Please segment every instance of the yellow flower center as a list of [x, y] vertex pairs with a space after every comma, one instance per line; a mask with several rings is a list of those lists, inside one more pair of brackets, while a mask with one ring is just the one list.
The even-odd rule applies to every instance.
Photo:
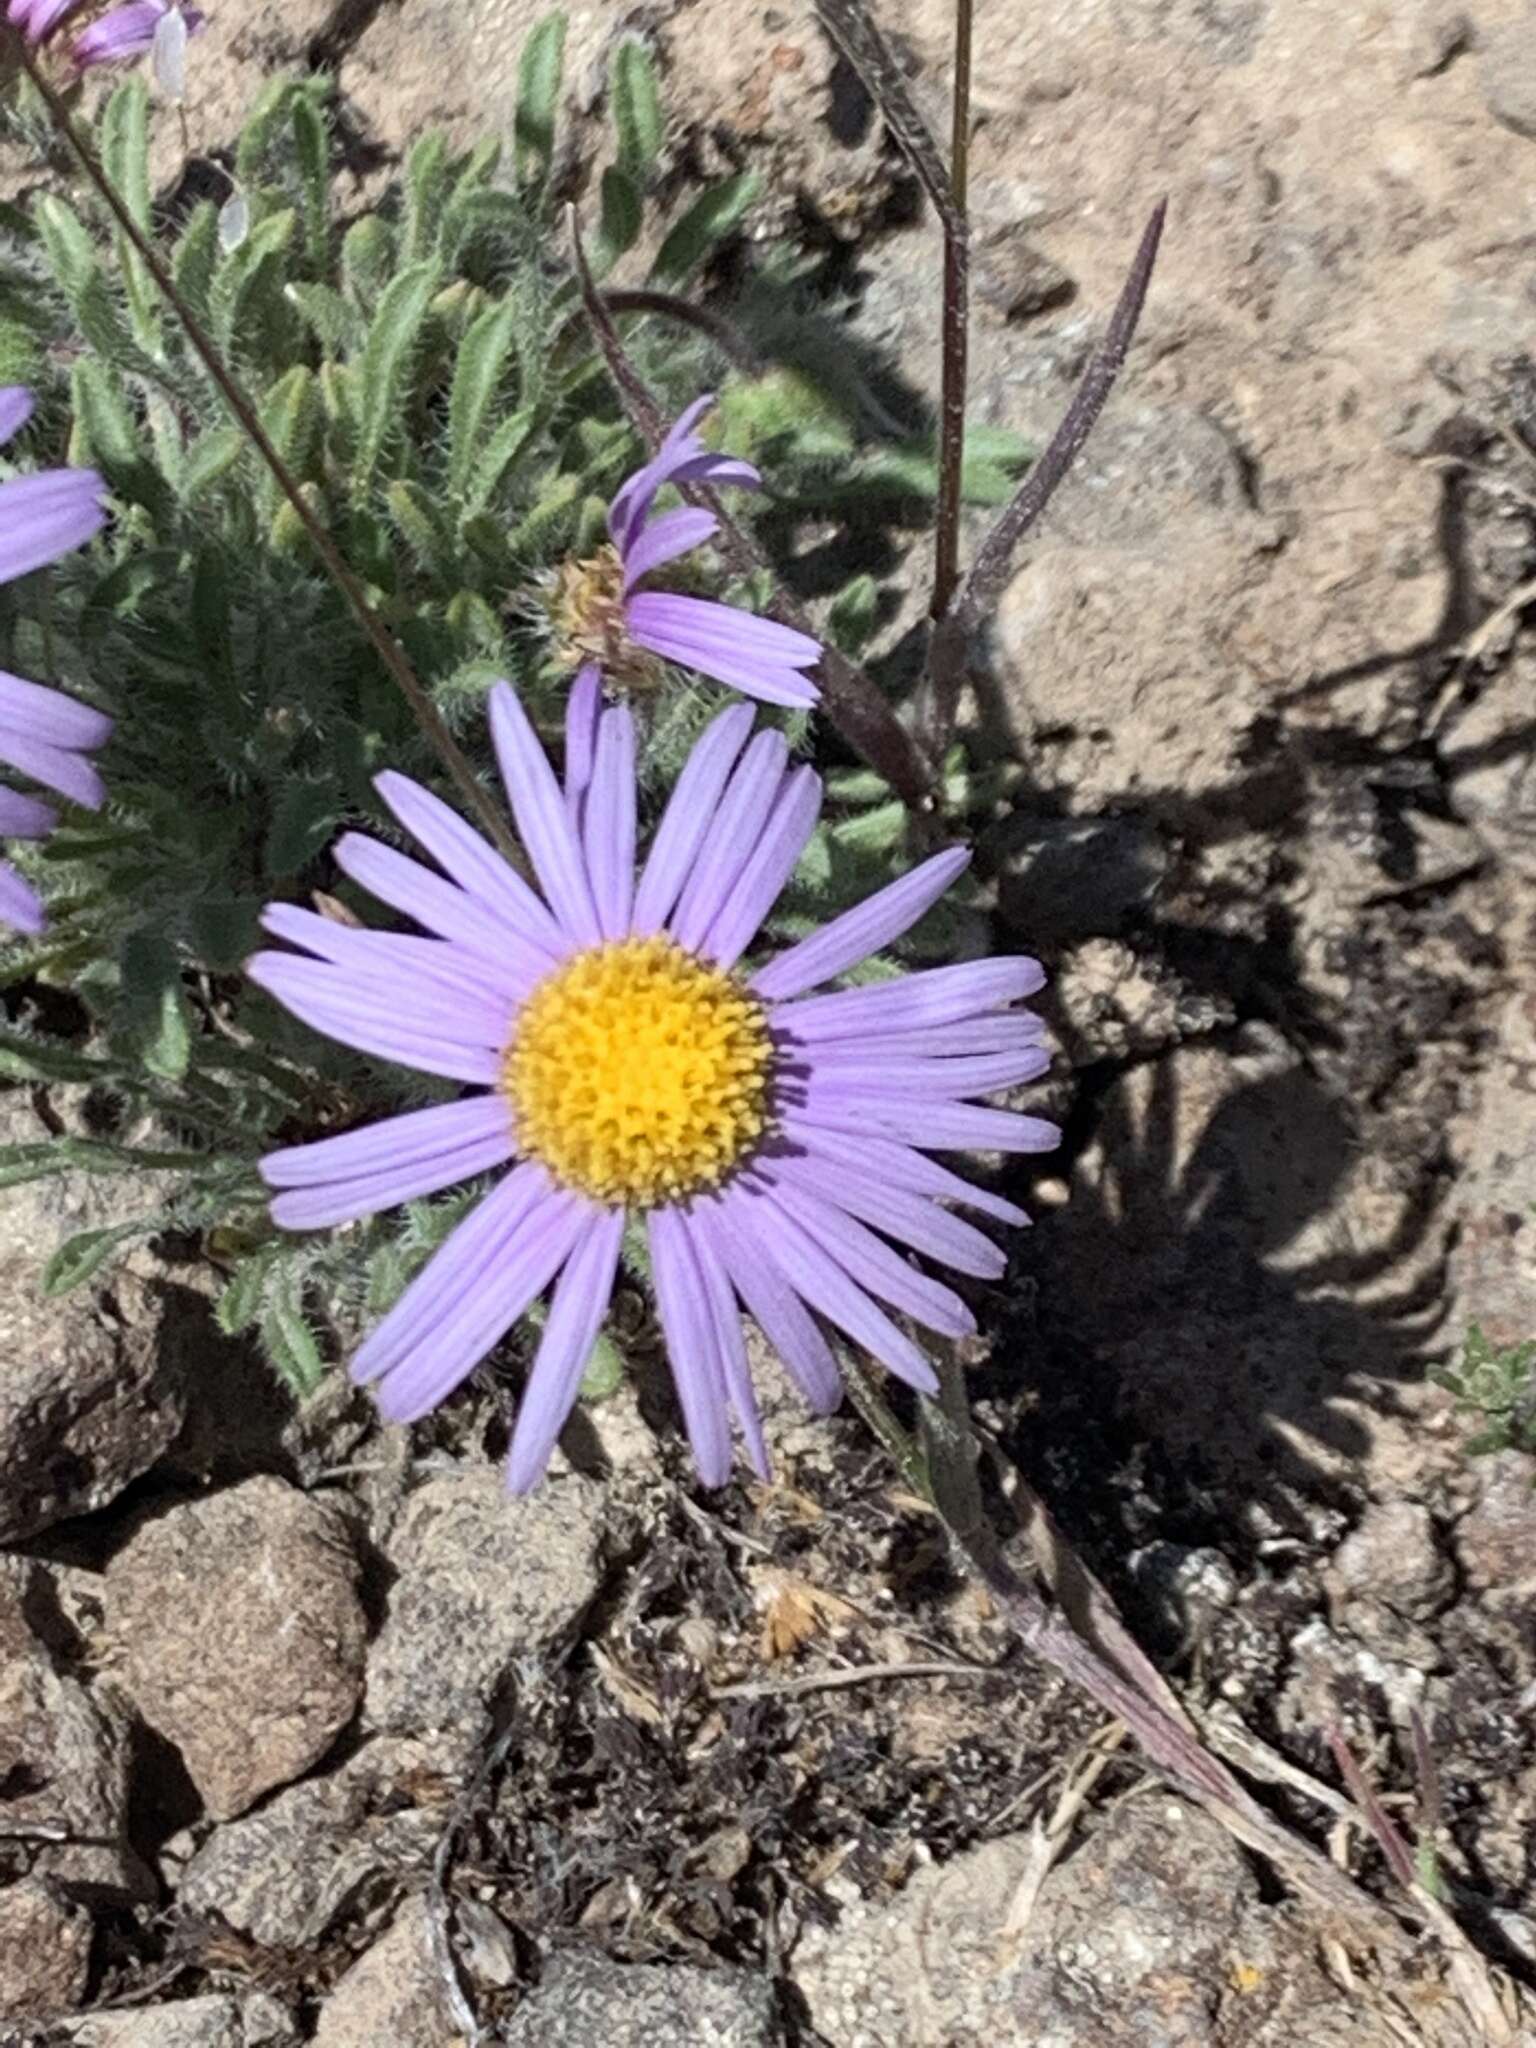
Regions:
[[705, 964], [665, 937], [623, 939], [580, 952], [542, 981], [522, 1008], [503, 1069], [503, 1085], [513, 1107], [520, 1148], [543, 1163], [556, 1180], [602, 1202], [651, 1206], [716, 1185], [763, 1134], [768, 1120], [772, 1046], [762, 1007], [729, 975]]
[[608, 683], [630, 689], [657, 688], [664, 675], [661, 662], [629, 641], [625, 629], [622, 561], [615, 547], [605, 544], [591, 558], [563, 563], [548, 606], [562, 663], [575, 667], [589, 661], [599, 663]]

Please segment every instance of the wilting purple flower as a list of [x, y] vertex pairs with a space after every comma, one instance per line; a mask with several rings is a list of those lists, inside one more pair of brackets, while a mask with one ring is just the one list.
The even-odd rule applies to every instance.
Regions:
[[[101, 780], [86, 756], [111, 735], [111, 719], [55, 690], [0, 671], [0, 761], [86, 807], [98, 808], [104, 796]], [[92, 537], [104, 524], [103, 481], [93, 470], [59, 469], [0, 483], [0, 583], [10, 582], [58, 559]], [[33, 839], [47, 837], [57, 821], [53, 805], [0, 785], [0, 836]], [[35, 891], [7, 864], [0, 861], [0, 920], [33, 935], [45, 927], [44, 909]], [[34, 403], [24, 387], [0, 387], [0, 444], [9, 440], [30, 417]]]
[[380, 796], [442, 872], [358, 833], [335, 849], [342, 870], [428, 935], [362, 930], [289, 905], [268, 906], [266, 929], [302, 951], [262, 951], [249, 974], [299, 1018], [354, 1049], [462, 1083], [477, 1092], [266, 1157], [275, 1222], [293, 1230], [342, 1224], [511, 1165], [362, 1344], [351, 1367], [394, 1422], [421, 1418], [455, 1389], [546, 1289], [554, 1288], [510, 1449], [509, 1484], [521, 1492], [537, 1482], [574, 1400], [613, 1288], [627, 1214], [642, 1215], [675, 1383], [700, 1475], [711, 1485], [728, 1477], [732, 1410], [758, 1473], [768, 1468], [738, 1311], [744, 1305], [817, 1411], [837, 1405], [840, 1376], [819, 1316], [920, 1390], [936, 1386], [928, 1361], [888, 1309], [953, 1338], [975, 1328], [960, 1297], [909, 1262], [902, 1245], [982, 1279], [1002, 1274], [1004, 1254], [946, 1203], [1022, 1225], [1024, 1212], [945, 1169], [922, 1149], [1048, 1150], [1059, 1135], [1050, 1123], [969, 1100], [1033, 1079], [1049, 1064], [1039, 1019], [1020, 1006], [1044, 978], [1030, 958], [988, 959], [820, 995], [815, 992], [907, 932], [966, 868], [965, 850], [944, 851], [753, 970], [738, 966], [796, 865], [820, 814], [821, 780], [742, 704], [720, 713], [687, 760], [636, 879], [635, 723], [625, 704], [602, 712], [583, 784], [561, 788], [513, 690], [503, 682], [491, 693], [491, 728], [504, 782], [541, 895], [437, 797], [397, 772], [378, 777]]
[[664, 485], [695, 483], [755, 489], [761, 474], [748, 462], [709, 451], [693, 429], [713, 401], [708, 395], [691, 405], [670, 430], [656, 456], [626, 481], [609, 506], [610, 547], [563, 570], [552, 610], [564, 651], [614, 684], [635, 688], [654, 679], [657, 657], [695, 670], [763, 702], [809, 708], [819, 701], [819, 690], [804, 672], [820, 658], [819, 642], [795, 629], [710, 599], [636, 588], [652, 572], [709, 541], [720, 522], [706, 509], [682, 506], [652, 517], [653, 502]]
[[[173, 0], [129, 0], [129, 4], [113, 7], [77, 37], [73, 50], [74, 61], [82, 70], [102, 63], [135, 61], [151, 52], [168, 17], [178, 17], [188, 36], [202, 32], [207, 18], [197, 9], [173, 4]], [[173, 96], [179, 96], [179, 86], [174, 87]]]
[[38, 43], [45, 41], [80, 4], [82, 0], [8, 0], [6, 19], [13, 26], [18, 27], [29, 42]]

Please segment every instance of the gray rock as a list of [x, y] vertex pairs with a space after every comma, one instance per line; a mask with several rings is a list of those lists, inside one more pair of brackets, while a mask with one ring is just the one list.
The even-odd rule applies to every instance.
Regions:
[[1470, 1589], [1495, 1596], [1527, 1600], [1536, 1596], [1536, 1458], [1511, 1451], [1478, 1462], [1476, 1469], [1482, 1485], [1481, 1496], [1455, 1528], [1456, 1555]]
[[1324, 1578], [1329, 1591], [1341, 1604], [1364, 1598], [1380, 1602], [1397, 1614], [1414, 1620], [1430, 1617], [1443, 1606], [1454, 1588], [1451, 1564], [1437, 1549], [1433, 1520], [1424, 1506], [1403, 1500], [1368, 1506], [1355, 1530], [1339, 1545]]
[[286, 2010], [265, 1993], [242, 1996], [219, 1994], [130, 2010], [97, 2014], [74, 2021], [62, 2037], [76, 2048], [274, 2048], [298, 2039]]
[[1531, 8], [1525, 16], [1494, 26], [1481, 40], [1480, 70], [1485, 101], [1494, 118], [1517, 134], [1536, 140], [1536, 8]]
[[44, 1880], [27, 1878], [0, 1891], [0, 2021], [44, 2018], [64, 2014], [77, 2004], [86, 1987], [92, 1937], [90, 1916]]
[[30, 1255], [10, 1255], [0, 1263], [0, 1464], [6, 1483], [0, 1494], [0, 1541], [16, 1541], [60, 1520], [102, 1508], [157, 1461], [181, 1429], [185, 1408], [179, 1344], [162, 1340], [164, 1319], [148, 1288], [128, 1274], [117, 1277], [113, 1308], [99, 1307], [85, 1294], [50, 1300], [39, 1293], [37, 1264]]
[[403, 1732], [455, 1726], [470, 1732], [510, 1657], [546, 1643], [567, 1624], [596, 1590], [601, 1491], [577, 1475], [552, 1479], [526, 1498], [509, 1498], [496, 1471], [478, 1466], [430, 1479], [412, 1495], [385, 1547], [399, 1574], [390, 1595], [388, 1615], [369, 1659], [366, 1713], [374, 1727]]
[[129, 1896], [142, 1896], [149, 1878], [125, 1841], [128, 1788], [128, 1719], [117, 1703], [56, 1670], [48, 1651], [37, 1642], [0, 1662], [0, 1823], [8, 1835], [24, 1840], [35, 1830], [34, 1873]]
[[337, 1514], [271, 1476], [259, 1476], [202, 1500], [178, 1506], [144, 1523], [109, 1565], [106, 1578], [109, 1625], [124, 1653], [126, 1684], [144, 1717], [178, 1747], [210, 1814], [224, 1820], [242, 1812], [266, 1792], [295, 1779], [320, 1758], [355, 1711], [361, 1688], [367, 1628], [357, 1592], [358, 1569], [345, 1524]]
[[576, 1951], [555, 1958], [539, 1988], [521, 2006], [502, 2034], [508, 2048], [557, 2048], [557, 2044], [595, 2042], [606, 2048], [774, 2048], [783, 2038], [768, 1980], [743, 1970], [707, 1970], [686, 1966], [634, 1966], [620, 1964], [603, 1955]]
[[1215, 1989], [1226, 1977], [1242, 1912], [1254, 1898], [1254, 1881], [1238, 1849], [1214, 1822], [1168, 1797], [1157, 1797], [1121, 1810], [1045, 1878], [1031, 1912], [1012, 1918], [1033, 1854], [1028, 1836], [1001, 1837], [946, 1864], [922, 1870], [891, 1904], [853, 1906], [834, 1929], [808, 1932], [790, 1965], [817, 2028], [833, 2048], [950, 2048], [984, 2041], [991, 2048], [1106, 2048], [1110, 2042], [1156, 2042], [1159, 2048], [1215, 2048]]
[[314, 2048], [407, 2048], [458, 2048], [462, 2037], [452, 2021], [446, 2001], [442, 1974], [433, 1958], [426, 1906], [419, 1897], [404, 1904], [386, 1933], [346, 1973], [323, 2003], [313, 2038]]
[[182, 1871], [176, 1894], [182, 1911], [214, 1917], [268, 1948], [302, 1949], [318, 1942], [337, 1915], [380, 1884], [424, 1871], [443, 1825], [442, 1811], [410, 1806], [380, 1814], [375, 1806], [399, 1799], [409, 1773], [433, 1773], [439, 1760], [418, 1743], [386, 1738], [371, 1744], [335, 1773], [285, 1789], [252, 1813], [217, 1826]]

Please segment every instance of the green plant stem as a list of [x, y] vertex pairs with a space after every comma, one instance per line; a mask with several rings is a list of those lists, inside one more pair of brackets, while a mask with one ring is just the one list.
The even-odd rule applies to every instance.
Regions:
[[264, 429], [252, 403], [180, 293], [152, 241], [139, 226], [20, 30], [11, 36], [23, 69], [44, 101], [52, 121], [181, 324], [191, 344], [237, 422], [295, 512], [325, 570], [342, 593], [459, 792], [503, 854], [521, 869], [523, 860], [504, 817], [490, 797], [401, 648], [383, 622]]

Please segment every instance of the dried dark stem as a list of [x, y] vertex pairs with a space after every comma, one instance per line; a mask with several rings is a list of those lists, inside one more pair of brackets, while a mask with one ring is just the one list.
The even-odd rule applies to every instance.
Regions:
[[191, 345], [242, 430], [266, 466], [303, 527], [323, 567], [340, 590], [461, 795], [503, 853], [520, 866], [523, 860], [504, 817], [491, 799], [399, 645], [380, 618], [263, 427], [252, 404], [180, 293], [155, 247], [134, 218], [21, 32], [11, 37], [21, 65], [46, 104], [52, 121], [182, 326]]
[[979, 549], [953, 606], [936, 628], [929, 658], [930, 687], [935, 699], [930, 730], [941, 737], [947, 733], [964, 676], [971, 639], [994, 608], [1006, 582], [1017, 545], [1041, 515], [1083, 447], [1118, 378], [1144, 306], [1166, 218], [1167, 201], [1160, 201], [1151, 214], [1102, 343], [1090, 360], [1061, 424]]
[[956, 206], [953, 186], [937, 143], [907, 89], [901, 70], [864, 0], [817, 0], [817, 13], [826, 32], [865, 85], [887, 125], [939, 215], [947, 233], [965, 233], [964, 211]]
[[[830, 645], [824, 645], [820, 664], [824, 713], [841, 736], [890, 786], [919, 820], [933, 814], [933, 769], [918, 744], [872, 681]], [[614, 322], [612, 307], [598, 290], [585, 255], [576, 209], [568, 208], [568, 221], [573, 260], [584, 304], [597, 343], [626, 410], [645, 443], [654, 453], [664, 436], [661, 410], [628, 356]], [[719, 522], [718, 546], [734, 574], [747, 576], [772, 569], [766, 555], [728, 511], [719, 494], [708, 487], [684, 486], [683, 497], [705, 506]], [[815, 632], [805, 611], [775, 583], [771, 615], [805, 633]]]
[[[956, 0], [950, 177], [954, 213], [943, 219], [944, 243], [939, 478], [930, 615], [936, 623], [945, 617], [959, 581], [959, 537], [963, 474], [968, 357], [970, 238], [967, 204], [973, 21], [972, 0]], [[944, 732], [928, 734], [930, 745], [943, 745]]]

